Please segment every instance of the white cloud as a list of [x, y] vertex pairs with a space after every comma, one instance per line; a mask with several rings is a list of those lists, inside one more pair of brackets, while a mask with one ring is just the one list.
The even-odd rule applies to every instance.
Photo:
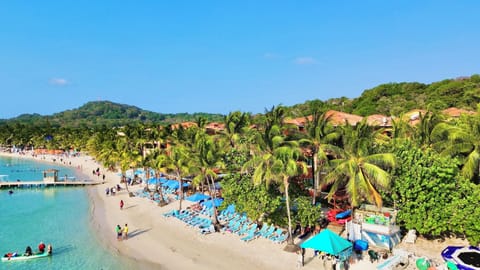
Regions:
[[67, 79], [63, 78], [53, 78], [49, 80], [49, 84], [59, 86], [65, 86], [69, 84], [70, 83]]
[[295, 58], [294, 63], [298, 64], [299, 65], [309, 65], [317, 63], [317, 62], [313, 57], [303, 56], [304, 57], [299, 57]]

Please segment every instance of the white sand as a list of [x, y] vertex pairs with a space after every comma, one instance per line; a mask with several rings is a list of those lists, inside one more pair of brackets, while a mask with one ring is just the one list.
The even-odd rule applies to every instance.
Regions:
[[[248, 243], [241, 241], [237, 235], [217, 233], [202, 236], [196, 229], [187, 226], [177, 218], [166, 218], [161, 214], [174, 209], [178, 209], [178, 201], [162, 207], [145, 198], [129, 197], [122, 183], [122, 190], [114, 196], [105, 196], [105, 187], [111, 187], [119, 183], [120, 178], [116, 173], [108, 172], [100, 165], [89, 157], [79, 157], [63, 158], [66, 164], [80, 169], [84, 176], [95, 181], [97, 177], [92, 175], [92, 171], [99, 167], [102, 173], [106, 174], [106, 183], [88, 188], [92, 203], [92, 217], [93, 226], [102, 241], [111, 249], [138, 262], [138, 269], [194, 269], [198, 270], [217, 269], [225, 270], [286, 269], [296, 269], [296, 254], [283, 251], [284, 244], [277, 244], [265, 239], [256, 239]], [[321, 260], [313, 257], [313, 250], [307, 250], [303, 269], [323, 269]], [[126, 222], [128, 224], [130, 236], [129, 240], [117, 241], [114, 229], [117, 224], [123, 227]], [[365, 259], [350, 266], [351, 270], [376, 269], [375, 265]], [[2, 153], [2, 155], [10, 155], [26, 158], [33, 158], [29, 155], [21, 156], [17, 154], [8, 154]], [[133, 191], [143, 188], [137, 185], [128, 188]], [[120, 210], [119, 203], [122, 199], [125, 203], [124, 209]], [[44, 159], [51, 162], [52, 156]], [[416, 255], [422, 255], [419, 249]], [[40, 156], [36, 160], [42, 160]], [[430, 246], [430, 250], [435, 247]]]

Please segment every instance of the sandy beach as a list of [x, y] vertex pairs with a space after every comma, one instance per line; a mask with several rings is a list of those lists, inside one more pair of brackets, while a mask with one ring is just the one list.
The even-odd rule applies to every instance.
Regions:
[[[198, 270], [217, 269], [241, 270], [248, 269], [296, 269], [296, 254], [283, 251], [284, 244], [277, 244], [265, 239], [256, 239], [248, 243], [241, 241], [239, 236], [228, 233], [216, 233], [202, 236], [196, 229], [187, 226], [177, 218], [166, 218], [162, 214], [174, 209], [178, 209], [178, 201], [174, 201], [166, 206], [161, 207], [146, 198], [134, 197], [129, 197], [123, 185], [121, 191], [114, 196], [105, 196], [105, 188], [114, 186], [120, 182], [120, 178], [116, 172], [109, 172], [94, 160], [87, 156], [63, 158], [64, 165], [75, 167], [85, 179], [99, 180], [91, 172], [100, 167], [100, 173], [106, 175], [105, 183], [88, 188], [89, 196], [92, 201], [92, 225], [101, 241], [111, 250], [138, 262], [138, 269], [194, 269]], [[440, 252], [448, 243], [436, 244], [430, 241], [425, 242], [420, 239], [416, 245], [401, 245], [401, 247], [413, 252], [418, 256], [429, 256], [437, 261], [441, 261]], [[313, 251], [307, 249], [305, 257], [305, 265], [302, 269], [324, 269], [320, 260], [313, 257]], [[120, 241], [116, 240], [115, 229], [116, 224], [123, 226], [128, 223], [129, 233], [129, 239]], [[376, 264], [365, 259], [351, 265], [349, 269], [376, 269]], [[33, 159], [41, 161], [53, 162], [52, 157], [40, 156], [34, 158], [30, 155], [24, 155], [1, 153], [5, 155]], [[142, 185], [129, 186], [130, 191], [135, 191], [143, 188]], [[119, 204], [121, 199], [125, 202], [124, 209], [120, 210]], [[455, 238], [455, 243], [460, 244], [466, 243]], [[183, 209], [187, 206], [189, 202], [184, 202]]]

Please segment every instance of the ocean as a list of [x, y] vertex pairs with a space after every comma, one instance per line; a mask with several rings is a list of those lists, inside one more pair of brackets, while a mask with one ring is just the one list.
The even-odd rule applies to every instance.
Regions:
[[[32, 270], [43, 269], [135, 269], [134, 262], [121, 257], [106, 247], [96, 236], [91, 224], [91, 207], [88, 195], [85, 187], [57, 187], [55, 188], [35, 188], [13, 189], [13, 194], [9, 194], [7, 189], [0, 190], [0, 256], [12, 252], [24, 253], [26, 247], [30, 245], [35, 252], [40, 241], [53, 246], [53, 256], [23, 261], [0, 262], [0, 269], [27, 269]], [[24, 159], [5, 157], [0, 157], [0, 181], [23, 181], [42, 180], [44, 170], [53, 168], [59, 170], [59, 176], [78, 177], [74, 168]], [[111, 237], [114, 237], [113, 228]]]

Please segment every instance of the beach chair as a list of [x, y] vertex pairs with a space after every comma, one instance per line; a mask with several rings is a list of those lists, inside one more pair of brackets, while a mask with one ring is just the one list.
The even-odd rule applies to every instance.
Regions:
[[277, 230], [268, 237], [268, 239], [272, 240], [279, 236], [283, 233], [283, 230], [280, 228], [277, 229]]
[[178, 210], [171, 210], [171, 211], [164, 213], [163, 216], [167, 217], [171, 217], [176, 215], [177, 213], [178, 215]]
[[248, 223], [244, 223], [236, 230], [232, 231], [232, 232], [237, 234], [240, 235], [244, 233], [249, 228], [251, 224], [247, 222]]
[[276, 236], [273, 240], [272, 238], [272, 241], [279, 244], [285, 241], [288, 237], [288, 232], [287, 234], [286, 232], [282, 234], [277, 237]]
[[272, 224], [270, 228], [263, 234], [261, 236], [268, 239], [275, 231], [276, 229], [273, 224]]
[[215, 228], [213, 224], [210, 224], [208, 227], [204, 228], [203, 227], [200, 231], [200, 233], [204, 234], [208, 234], [213, 233], [215, 232]]
[[240, 221], [239, 221], [236, 223], [231, 227], [230, 226], [230, 230], [232, 233], [238, 231], [242, 225], [243, 223]]
[[255, 236], [259, 236], [265, 233], [270, 227], [268, 224], [264, 223], [261, 229], [255, 232]]
[[242, 223], [238, 220], [231, 220], [227, 225], [222, 228], [222, 232], [231, 231], [233, 230], [233, 228], [237, 227]]
[[187, 225], [194, 226], [199, 223], [201, 223], [202, 219], [201, 217], [196, 216], [194, 217], [193, 218], [189, 220], [185, 220], [187, 221], [185, 222]]
[[257, 230], [258, 224], [254, 223], [252, 224], [250, 224], [250, 225], [247, 229], [243, 231], [238, 233], [239, 236], [241, 236], [248, 233], [249, 232], [253, 230], [254, 233]]
[[247, 242], [248, 242], [256, 238], [257, 237], [256, 230], [256, 226], [254, 229], [253, 227], [247, 231], [247, 235], [245, 237], [241, 238], [242, 241]]
[[212, 221], [209, 219], [207, 219], [203, 218], [201, 222], [196, 225], [195, 227], [197, 227], [201, 229], [202, 228], [208, 227], [211, 223], [212, 225]]

